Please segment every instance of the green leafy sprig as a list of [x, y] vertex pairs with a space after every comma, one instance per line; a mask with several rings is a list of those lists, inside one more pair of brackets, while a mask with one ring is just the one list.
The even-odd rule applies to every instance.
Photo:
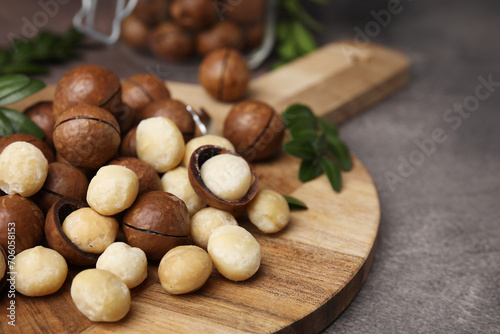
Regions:
[[5, 75], [0, 75], [0, 136], [4, 136], [15, 133], [24, 133], [33, 135], [41, 139], [44, 139], [44, 133], [32, 120], [22, 113], [15, 110], [3, 107], [23, 99], [31, 95], [45, 87], [45, 83], [37, 79], [32, 79], [22, 74], [7, 74]]
[[288, 153], [302, 159], [298, 177], [303, 183], [314, 179], [323, 173], [325, 173], [333, 189], [339, 193], [342, 187], [341, 170], [348, 171], [352, 169], [352, 161], [349, 150], [345, 143], [339, 137], [339, 133], [336, 125], [320, 117], [316, 117], [310, 108], [306, 106], [298, 104], [294, 104], [286, 109], [282, 115], [285, 125], [289, 130], [290, 135], [292, 139], [284, 143], [283, 149]]
[[[276, 50], [279, 59], [273, 66], [278, 67], [284, 64], [315, 50], [318, 47], [313, 33], [321, 32], [323, 26], [314, 18], [310, 15], [304, 7], [301, 0], [280, 0], [279, 7], [282, 11], [276, 27], [276, 33], [277, 37]], [[308, 0], [311, 2], [323, 5], [327, 5], [330, 0]]]
[[288, 204], [290, 209], [296, 209], [301, 210], [308, 209], [307, 205], [303, 202], [294, 197], [287, 195], [281, 195], [284, 197]]
[[48, 72], [48, 66], [51, 64], [59, 64], [74, 59], [79, 55], [78, 50], [82, 45], [84, 35], [71, 27], [65, 34], [59, 35], [46, 31], [40, 31], [33, 39], [26, 39], [21, 37], [13, 40], [9, 48], [0, 48], [0, 74], [25, 74], [29, 75], [44, 74]]

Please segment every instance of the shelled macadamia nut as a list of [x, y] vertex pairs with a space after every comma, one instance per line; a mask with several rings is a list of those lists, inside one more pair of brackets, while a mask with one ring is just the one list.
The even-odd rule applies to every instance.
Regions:
[[185, 148], [184, 140], [181, 132], [174, 122], [165, 117], [154, 117], [143, 120], [138, 124], [136, 135], [136, 146], [138, 158], [150, 164], [158, 173], [163, 173], [176, 167], [182, 160], [184, 156]]
[[243, 281], [253, 276], [258, 271], [261, 261], [261, 252], [260, 245], [250, 232], [239, 226], [227, 225], [218, 228], [213, 231], [209, 239], [207, 249], [214, 264], [218, 271], [225, 277], [234, 281]]
[[48, 161], [40, 150], [33, 145], [27, 142], [14, 142], [6, 147], [0, 155], [0, 189], [7, 194], [20, 194], [21, 196], [28, 197], [33, 195], [41, 189], [47, 176], [48, 170]]
[[[0, 246], [9, 251], [14, 247], [16, 253], [22, 252], [23, 250], [37, 246], [42, 242], [44, 235], [44, 214], [34, 202], [19, 195], [6, 195], [0, 197]], [[12, 243], [13, 238], [15, 238], [15, 244]]]
[[99, 269], [87, 269], [76, 275], [71, 284], [71, 296], [77, 308], [81, 312], [89, 319], [96, 322], [100, 321], [109, 322], [119, 321], [130, 311], [131, 299], [130, 291], [124, 282], [116, 275], [108, 271]]
[[207, 205], [204, 200], [196, 194], [189, 181], [188, 172], [187, 167], [179, 166], [174, 169], [167, 172], [162, 176], [161, 181], [164, 191], [168, 192], [173, 194], [182, 200], [186, 205], [188, 209], [189, 215], [191, 216]]
[[186, 143], [185, 152], [183, 159], [183, 165], [188, 168], [189, 164], [189, 161], [193, 152], [198, 148], [202, 146], [208, 145], [212, 145], [222, 147], [232, 151], [235, 151], [233, 144], [227, 139], [221, 136], [213, 135], [206, 135], [198, 137], [192, 139]]
[[196, 245], [205, 249], [207, 248], [209, 238], [212, 232], [217, 228], [221, 226], [230, 225], [239, 225], [233, 215], [225, 211], [209, 207], [207, 207], [197, 212], [191, 219], [191, 227], [190, 234], [191, 238]]
[[219, 198], [229, 201], [235, 201], [241, 199], [248, 191], [252, 183], [252, 174], [248, 163], [241, 157], [230, 154], [222, 154], [209, 158], [201, 167], [201, 177], [209, 190]]
[[287, 226], [290, 220], [290, 211], [288, 203], [283, 196], [275, 191], [268, 189], [260, 189], [247, 208], [247, 215], [251, 222], [261, 231], [265, 233], [275, 233]]
[[17, 291], [26, 296], [44, 296], [54, 293], [59, 290], [65, 281], [68, 271], [68, 267], [64, 258], [56, 251], [52, 249], [39, 246], [25, 250], [17, 255], [13, 261], [15, 268], [12, 272], [15, 272], [15, 286]]
[[139, 181], [137, 175], [130, 169], [123, 166], [109, 165], [100, 168], [90, 182], [87, 194], [87, 201], [91, 208], [103, 215], [109, 216], [114, 215], [126, 209], [132, 205], [136, 198], [139, 190]]
[[181, 132], [185, 142], [191, 140], [195, 134], [195, 123], [185, 104], [181, 101], [173, 99], [169, 99], [167, 100], [162, 100], [150, 103], [144, 106], [138, 113], [138, 118], [144, 119], [161, 116], [166, 117], [175, 123], [175, 124]]
[[109, 271], [119, 276], [129, 289], [133, 288], [141, 284], [147, 278], [147, 258], [145, 252], [139, 248], [130, 246], [123, 242], [115, 242], [106, 248], [106, 249], [99, 257], [96, 264], [96, 268]]
[[101, 215], [91, 208], [82, 208], [72, 212], [66, 217], [62, 225], [62, 230], [71, 241], [80, 249], [85, 252], [95, 254], [99, 254], [105, 251], [106, 248], [114, 242], [118, 233], [119, 225], [115, 218]]
[[55, 157], [54, 152], [48, 143], [32, 135], [21, 133], [14, 133], [0, 138], [0, 152], [2, 152], [6, 146], [14, 142], [27, 142], [31, 144], [40, 149], [49, 163], [55, 162]]
[[164, 255], [158, 268], [159, 279], [163, 288], [168, 292], [172, 294], [185, 294], [197, 290], [203, 286], [209, 277], [212, 271], [212, 260], [206, 251], [199, 247], [190, 245], [179, 246], [172, 249]]
[[170, 99], [170, 92], [163, 81], [155, 75], [147, 73], [140, 73], [123, 80], [122, 85], [122, 99], [125, 104], [134, 110], [138, 111], [147, 104], [156, 101]]

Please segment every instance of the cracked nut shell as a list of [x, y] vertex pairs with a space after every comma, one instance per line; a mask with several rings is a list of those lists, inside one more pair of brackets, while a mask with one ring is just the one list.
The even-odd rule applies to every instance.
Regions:
[[255, 196], [258, 190], [258, 180], [257, 173], [249, 163], [250, 170], [252, 174], [252, 183], [247, 193], [241, 199], [233, 201], [228, 201], [218, 197], [208, 189], [201, 176], [201, 167], [207, 160], [214, 156], [221, 154], [231, 154], [236, 156], [240, 156], [237, 153], [218, 146], [206, 145], [207, 146], [202, 146], [195, 150], [191, 156], [188, 171], [189, 179], [192, 186], [196, 193], [211, 207], [231, 213], [235, 217], [242, 215], [250, 202]]

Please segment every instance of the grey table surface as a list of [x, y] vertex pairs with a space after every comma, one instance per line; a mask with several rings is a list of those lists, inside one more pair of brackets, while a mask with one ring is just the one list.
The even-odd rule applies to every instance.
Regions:
[[[312, 5], [307, 5], [326, 26], [319, 38], [320, 44], [341, 39], [354, 40], [360, 43], [376, 43], [404, 52], [411, 62], [410, 79], [407, 86], [390, 98], [342, 125], [342, 137], [368, 169], [378, 189], [382, 212], [379, 244], [371, 271], [365, 284], [348, 308], [326, 329], [324, 333], [500, 333], [500, 37], [500, 1], [459, 1], [392, 1], [392, 12], [387, 16], [387, 1], [359, 1], [337, 0], [325, 8]], [[47, 83], [55, 83], [69, 69], [82, 63], [95, 63], [108, 67], [124, 78], [142, 70], [141, 66], [120, 55], [120, 47], [85, 50], [81, 59], [53, 69], [50, 74], [42, 77]], [[24, 0], [2, 0], [0, 11], [0, 45], [5, 46], [9, 43], [9, 33], [22, 34], [26, 20], [31, 22], [42, 8], [37, 2]], [[80, 1], [55, 1], [58, 9], [38, 27], [60, 31], [68, 27]], [[267, 71], [268, 63], [256, 73]]]

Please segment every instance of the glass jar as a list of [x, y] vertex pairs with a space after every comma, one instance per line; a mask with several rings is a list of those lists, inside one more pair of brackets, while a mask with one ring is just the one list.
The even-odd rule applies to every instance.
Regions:
[[[191, 80], [196, 76], [199, 63], [204, 56], [212, 50], [223, 47], [231, 47], [241, 50], [251, 69], [258, 68], [271, 53], [275, 39], [276, 0], [128, 0], [117, 0], [117, 6], [113, 23], [113, 33], [109, 36], [105, 36], [94, 30], [93, 27], [85, 26], [75, 18], [74, 23], [77, 28], [87, 34], [108, 44], [118, 43], [119, 50], [137, 65], [164, 78]], [[82, 12], [86, 4], [95, 11], [97, 0], [82, 0]], [[93, 18], [87, 18], [86, 22], [94, 22]]]

